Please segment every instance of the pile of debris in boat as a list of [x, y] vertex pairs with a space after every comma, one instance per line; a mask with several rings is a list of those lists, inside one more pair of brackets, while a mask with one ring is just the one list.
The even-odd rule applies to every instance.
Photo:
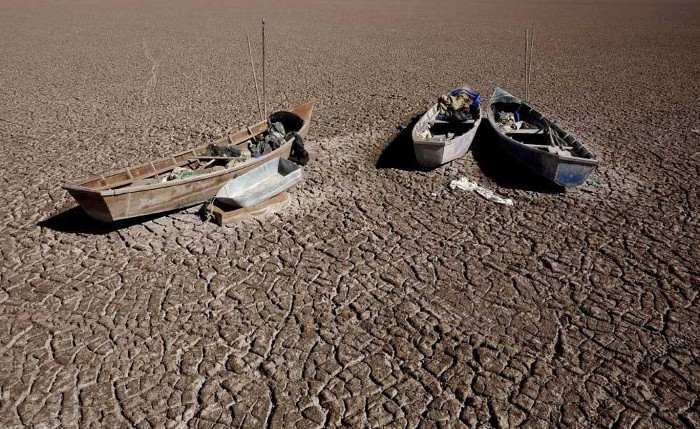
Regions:
[[[240, 147], [240, 145], [230, 144], [221, 145], [212, 143], [207, 146], [206, 155], [200, 158], [192, 167], [175, 167], [169, 174], [162, 178], [160, 182], [166, 182], [174, 180], [179, 180], [213, 172], [221, 171], [252, 158], [259, 158], [274, 151], [282, 146], [289, 137], [294, 139], [292, 150], [293, 154], [289, 158], [301, 165], [305, 165], [308, 160], [308, 155], [303, 144], [303, 137], [295, 132], [285, 133], [284, 125], [280, 122], [269, 122], [267, 130], [260, 134], [253, 136], [247, 146]], [[150, 178], [139, 181], [140, 184], [157, 183], [157, 179]]]

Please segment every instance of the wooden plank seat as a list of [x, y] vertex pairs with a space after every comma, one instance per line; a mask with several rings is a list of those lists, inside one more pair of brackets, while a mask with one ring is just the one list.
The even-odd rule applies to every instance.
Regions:
[[424, 122], [431, 124], [461, 124], [468, 125], [473, 124], [476, 122], [473, 120], [469, 120], [462, 122], [455, 122], [440, 120], [435, 120], [427, 120]]
[[519, 129], [517, 130], [505, 131], [504, 133], [507, 135], [526, 135], [539, 134], [546, 135], [545, 130], [541, 129]]
[[528, 147], [536, 148], [541, 149], [553, 148], [554, 147], [566, 150], [573, 150], [573, 147], [571, 146], [566, 146], [562, 147], [550, 145], [527, 144]]

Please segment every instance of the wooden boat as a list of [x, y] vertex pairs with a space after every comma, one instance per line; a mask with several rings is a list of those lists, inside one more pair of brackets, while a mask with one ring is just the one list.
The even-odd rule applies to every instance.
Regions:
[[[582, 184], [600, 163], [595, 157], [578, 139], [567, 133], [528, 104], [500, 88], [496, 88], [490, 100], [487, 113], [488, 121], [494, 133], [496, 142], [518, 162], [540, 175], [562, 187], [572, 187]], [[499, 120], [503, 115], [516, 112], [522, 122], [514, 127], [506, 126]]]
[[440, 166], [464, 155], [469, 149], [482, 119], [481, 108], [478, 109], [478, 118], [470, 117], [466, 122], [458, 122], [438, 120], [438, 104], [436, 103], [421, 117], [412, 130], [412, 137], [416, 159], [419, 165], [423, 167], [431, 168]]
[[[214, 197], [219, 189], [230, 180], [272, 159], [289, 157], [292, 147], [293, 139], [289, 139], [278, 148], [258, 158], [251, 158], [237, 163], [229, 164], [226, 158], [216, 159], [207, 155], [208, 144], [203, 145], [134, 167], [113, 171], [95, 176], [76, 183], [68, 183], [63, 186], [89, 215], [96, 219], [107, 222], [169, 211], [199, 204]], [[309, 101], [288, 111], [278, 111], [269, 116], [271, 122], [282, 122], [287, 132], [294, 131], [304, 136], [309, 129], [314, 102]], [[243, 130], [230, 134], [213, 143], [221, 145], [235, 145], [245, 150], [249, 141], [254, 137], [267, 131], [267, 121], [261, 121]], [[187, 167], [201, 164], [202, 160], [213, 161], [221, 166], [209, 169], [203, 174], [171, 181], [162, 182], [162, 177], [173, 171], [177, 167]]]
[[302, 179], [302, 167], [286, 159], [277, 158], [268, 161], [250, 171], [231, 180], [222, 187], [216, 195], [216, 199], [226, 204], [244, 208], [256, 205], [292, 187]]

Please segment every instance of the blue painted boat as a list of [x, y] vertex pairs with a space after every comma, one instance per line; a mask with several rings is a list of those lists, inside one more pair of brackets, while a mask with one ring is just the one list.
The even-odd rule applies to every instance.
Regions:
[[589, 151], [578, 139], [562, 130], [560, 126], [549, 120], [528, 104], [500, 88], [496, 88], [490, 100], [487, 112], [488, 122], [494, 132], [498, 144], [518, 162], [523, 164], [536, 173], [562, 187], [573, 187], [584, 183], [589, 175], [595, 170], [599, 163], [594, 154]]

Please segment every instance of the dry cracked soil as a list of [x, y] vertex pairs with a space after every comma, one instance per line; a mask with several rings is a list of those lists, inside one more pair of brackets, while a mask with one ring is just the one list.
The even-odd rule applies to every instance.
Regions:
[[[495, 428], [520, 427], [700, 427], [699, 410], [698, 214], [700, 147], [700, 4], [690, 1], [416, 1], [110, 1], [3, 1], [0, 5], [0, 182], [0, 428], [448, 427]], [[136, 221], [104, 226], [86, 218], [60, 184], [187, 148], [253, 122], [258, 117], [244, 32], [249, 30], [259, 68], [260, 18], [267, 18], [267, 103], [271, 110], [313, 98], [316, 104], [308, 145], [312, 158], [287, 210], [225, 228], [201, 221], [194, 208]], [[602, 160], [592, 182], [565, 192], [550, 187], [506, 161], [483, 134], [464, 158], [432, 171], [415, 170], [407, 130], [414, 119], [443, 91], [464, 82], [488, 95], [498, 85], [521, 95], [525, 27], [535, 24], [532, 101], [579, 137]], [[499, 206], [446, 184], [464, 175], [516, 201], [513, 207]]]

